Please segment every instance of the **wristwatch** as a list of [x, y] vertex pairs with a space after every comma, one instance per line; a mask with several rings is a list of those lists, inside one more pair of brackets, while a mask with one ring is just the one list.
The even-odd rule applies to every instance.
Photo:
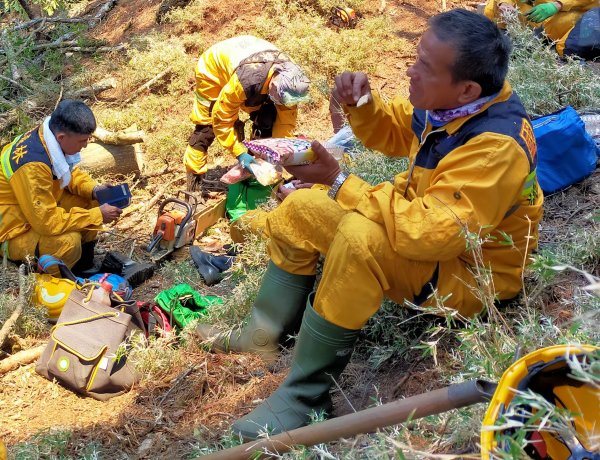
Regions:
[[348, 177], [350, 175], [342, 171], [336, 177], [328, 192], [328, 196], [332, 199], [335, 200], [338, 192], [341, 187]]

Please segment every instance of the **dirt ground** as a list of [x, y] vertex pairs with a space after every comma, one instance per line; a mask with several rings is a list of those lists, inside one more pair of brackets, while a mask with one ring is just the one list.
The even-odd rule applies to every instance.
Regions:
[[[9, 446], [29, 440], [35, 433], [52, 428], [64, 428], [73, 432], [72, 442], [82, 446], [93, 442], [101, 444], [106, 458], [181, 458], [190, 454], [193, 445], [201, 440], [217, 439], [232, 420], [249, 411], [256, 401], [269, 395], [285, 376], [281, 362], [276, 369], [269, 369], [259, 360], [249, 355], [212, 355], [196, 349], [189, 349], [185, 365], [153, 381], [143, 381], [129, 393], [104, 402], [81, 397], [37, 375], [33, 363], [0, 377], [0, 438]], [[336, 414], [351, 412], [346, 397], [357, 410], [369, 406], [376, 394], [385, 402], [395, 398], [408, 396], [439, 387], [438, 370], [430, 360], [419, 360], [416, 364], [406, 361], [377, 374], [361, 362], [352, 361], [341, 384], [348, 389], [344, 398], [336, 391]], [[159, 0], [121, 0], [94, 33], [95, 38], [103, 39], [113, 44], [126, 42], [137, 35], [159, 30], [169, 34], [169, 26], [154, 23]], [[196, 24], [197, 30], [209, 37], [214, 30], [218, 30], [219, 39], [244, 32], [245, 22], [260, 13], [262, 2], [255, 0], [232, 0], [224, 3], [216, 2]], [[441, 2], [428, 0], [386, 1], [384, 14], [390, 15], [398, 35], [409, 40], [415, 47], [429, 17], [440, 11]], [[569, 222], [579, 217], [577, 210], [598, 208], [600, 204], [600, 190], [590, 192], [591, 180], [585, 186], [573, 188], [552, 200], [557, 210], [566, 209], [555, 218]], [[406, 81], [405, 72], [414, 55], [388, 56], [390, 64], [386, 75], [375, 76], [380, 88], [390, 94], [403, 93]], [[133, 236], [148, 237], [148, 222], [125, 221], [119, 227]], [[142, 185], [159, 188], [161, 180], [159, 176]], [[155, 290], [161, 285], [160, 279], [153, 279], [146, 289]], [[465, 6], [466, 2], [447, 1], [447, 7]], [[191, 60], [197, 50], [191, 50]]]

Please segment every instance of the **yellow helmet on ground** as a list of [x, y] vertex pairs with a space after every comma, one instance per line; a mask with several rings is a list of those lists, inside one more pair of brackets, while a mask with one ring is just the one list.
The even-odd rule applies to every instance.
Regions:
[[[600, 369], [595, 368], [600, 361], [600, 348], [589, 345], [557, 345], [538, 350], [519, 359], [504, 372], [485, 414], [481, 434], [481, 449], [482, 459], [523, 457], [523, 452], [534, 460], [600, 460]], [[587, 368], [587, 372], [574, 372], [575, 368]]]
[[36, 306], [47, 309], [48, 315], [48, 319], [52, 322], [56, 322], [72, 290], [77, 287], [76, 283], [67, 279], [54, 277], [48, 274], [35, 274], [34, 299]]

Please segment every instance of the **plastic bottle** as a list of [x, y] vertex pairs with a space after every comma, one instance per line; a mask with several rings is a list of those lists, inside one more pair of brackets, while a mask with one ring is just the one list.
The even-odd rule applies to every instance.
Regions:
[[600, 137], [600, 114], [592, 114], [588, 115], [582, 115], [581, 117], [585, 124], [586, 131], [594, 138]]
[[111, 302], [110, 295], [112, 291], [112, 285], [107, 282], [102, 282], [99, 287], [95, 288], [92, 293], [91, 300], [99, 303], [109, 307], [111, 306]]

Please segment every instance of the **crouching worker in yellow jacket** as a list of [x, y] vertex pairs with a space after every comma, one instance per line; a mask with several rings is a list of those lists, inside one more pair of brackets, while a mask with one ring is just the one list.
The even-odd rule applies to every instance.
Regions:
[[[357, 176], [342, 172], [337, 161], [318, 143], [312, 143], [318, 159], [312, 164], [287, 168], [304, 183], [320, 183], [330, 186], [329, 191], [310, 189], [294, 191], [266, 218], [270, 262], [247, 324], [226, 334], [206, 325], [200, 325], [197, 332], [218, 350], [251, 351], [274, 360], [280, 342], [302, 319], [290, 372], [278, 390], [248, 415], [234, 423], [233, 429], [247, 438], [256, 438], [261, 430], [274, 434], [308, 424], [312, 411], [331, 413], [330, 387], [348, 363], [360, 329], [379, 308], [384, 297], [431, 307], [442, 299], [446, 308], [467, 318], [482, 311], [482, 302], [476, 295], [479, 284], [472, 271], [478, 263], [490, 270], [498, 299], [511, 299], [520, 291], [522, 270], [536, 244], [543, 199], [535, 174], [536, 146], [531, 123], [520, 101], [505, 80], [511, 46], [493, 22], [481, 15], [464, 10], [453, 10], [433, 17], [417, 48], [417, 61], [406, 71], [410, 79], [409, 100], [398, 98], [387, 104], [371, 90], [365, 73], [347, 73], [337, 76], [333, 93], [347, 113], [354, 133], [367, 146], [390, 156], [409, 156], [410, 167], [392, 181], [373, 186]], [[482, 237], [482, 262], [478, 262], [469, 248], [466, 231]], [[324, 269], [316, 293], [312, 293], [319, 255], [325, 255]]]
[[77, 168], [80, 150], [86, 146], [91, 135], [97, 127], [93, 112], [82, 101], [64, 100], [42, 124], [29, 132], [15, 138], [13, 142], [4, 147], [0, 157], [2, 172], [0, 176], [0, 239], [2, 252], [12, 261], [23, 261], [28, 256], [49, 254], [63, 260], [70, 269], [81, 259], [74, 271], [83, 270], [93, 263], [93, 248], [96, 235], [102, 224], [112, 222], [120, 216], [122, 209], [106, 204], [99, 206], [95, 200], [97, 191], [110, 185], [99, 185], [86, 173]]
[[214, 44], [200, 56], [195, 70], [196, 78], [195, 100], [190, 119], [197, 125], [190, 138], [184, 155], [189, 191], [201, 190], [202, 176], [207, 172], [207, 150], [216, 137], [220, 144], [234, 155], [245, 168], [254, 161], [242, 142], [244, 138], [244, 125], [239, 119], [240, 110], [249, 113], [253, 126], [252, 137], [290, 137], [293, 133], [297, 118], [297, 104], [308, 100], [309, 81], [300, 68], [284, 53], [271, 43], [256, 37], [244, 35], [236, 37]]
[[556, 42], [556, 51], [562, 56], [569, 33], [579, 19], [586, 11], [599, 6], [598, 0], [493, 0], [488, 0], [483, 13], [489, 18], [501, 22], [503, 13], [508, 11], [515, 10], [522, 14], [524, 20], [535, 26], [542, 26], [547, 37]]

